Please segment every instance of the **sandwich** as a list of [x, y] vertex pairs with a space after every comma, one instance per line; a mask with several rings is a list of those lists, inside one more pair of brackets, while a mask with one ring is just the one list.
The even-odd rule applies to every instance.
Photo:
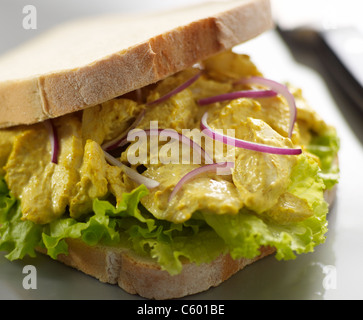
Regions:
[[306, 101], [300, 88], [265, 77], [249, 56], [235, 52], [234, 47], [273, 28], [269, 0], [231, 0], [210, 2], [161, 13], [126, 16], [117, 14], [80, 20], [62, 25], [0, 58], [0, 249], [10, 261], [44, 254], [103, 282], [116, 284], [129, 293], [152, 299], [181, 298], [217, 286], [248, 265], [271, 254], [279, 260], [295, 259], [299, 254], [311, 252], [326, 240], [328, 207], [333, 203], [339, 175], [338, 161], [339, 139], [335, 128], [328, 124]]

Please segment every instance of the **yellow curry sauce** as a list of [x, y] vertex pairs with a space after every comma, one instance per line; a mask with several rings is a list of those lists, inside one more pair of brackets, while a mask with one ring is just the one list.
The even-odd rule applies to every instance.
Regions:
[[[310, 140], [312, 132], [321, 133], [329, 128], [324, 121], [313, 111], [302, 97], [301, 90], [290, 88], [296, 99], [298, 114], [292, 138], [288, 138], [289, 124], [289, 107], [282, 96], [256, 99], [242, 98], [201, 107], [197, 104], [198, 99], [238, 90], [246, 90], [251, 88], [242, 85], [234, 86], [234, 81], [238, 78], [261, 75], [247, 55], [239, 55], [228, 51], [204, 61], [204, 74], [191, 86], [161, 103], [148, 106], [146, 101], [154, 101], [184, 82], [198, 71], [193, 67], [141, 90], [142, 100], [120, 97], [80, 112], [64, 116], [53, 120], [57, 129], [60, 147], [58, 165], [51, 162], [51, 147], [48, 130], [42, 123], [10, 129], [0, 130], [0, 175], [4, 175], [7, 183], [14, 196], [20, 199], [23, 218], [41, 224], [48, 223], [69, 211], [71, 217], [78, 218], [92, 211], [93, 199], [114, 196], [117, 204], [121, 201], [123, 192], [129, 192], [137, 186], [121, 169], [106, 162], [101, 145], [115, 138], [127, 129], [136, 117], [145, 109], [145, 116], [137, 127], [141, 129], [148, 129], [151, 121], [158, 121], [159, 128], [176, 130], [181, 133], [183, 129], [199, 129], [200, 120], [205, 110], [209, 112], [209, 125], [215, 129], [234, 129], [236, 138], [278, 147], [293, 147], [306, 145]], [[174, 187], [183, 176], [204, 163], [158, 163], [154, 164], [144, 163], [143, 175], [161, 183], [140, 201], [156, 218], [179, 223], [188, 220], [198, 209], [211, 214], [237, 214], [241, 208], [245, 207], [259, 214], [264, 214], [280, 222], [304, 220], [313, 214], [307, 203], [288, 192], [291, 172], [297, 160], [297, 156], [271, 154], [234, 148], [233, 152], [235, 165], [231, 175], [206, 174], [195, 178], [184, 186], [170, 202], [169, 197]], [[119, 156], [120, 161], [127, 164], [127, 149]], [[314, 161], [318, 159], [304, 151], [303, 155]], [[133, 164], [135, 171], [138, 166]]]

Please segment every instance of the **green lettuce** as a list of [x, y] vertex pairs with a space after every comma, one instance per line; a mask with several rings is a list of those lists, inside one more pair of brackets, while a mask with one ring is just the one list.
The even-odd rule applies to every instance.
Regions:
[[336, 156], [339, 150], [340, 146], [340, 141], [335, 129], [331, 128], [324, 133], [326, 134], [314, 136], [311, 141], [307, 147], [307, 151], [319, 157], [320, 161], [321, 172], [319, 174], [323, 180], [325, 185], [327, 189], [331, 189], [339, 181], [339, 168], [338, 164], [336, 160]]
[[41, 227], [29, 221], [22, 221], [21, 218], [20, 202], [11, 195], [4, 180], [0, 178], [0, 249], [9, 252], [6, 256], [9, 260], [21, 259], [27, 255], [34, 257], [35, 255], [35, 247], [39, 245], [41, 233]]
[[210, 262], [222, 254], [230, 253], [234, 259], [243, 257], [253, 258], [260, 254], [259, 249], [262, 245], [276, 247], [276, 259], [294, 259], [297, 254], [311, 252], [317, 244], [324, 242], [327, 229], [326, 215], [328, 208], [323, 196], [324, 184], [318, 165], [305, 154], [299, 156], [297, 164], [293, 169], [288, 191], [305, 200], [314, 212], [313, 216], [301, 222], [281, 225], [273, 222], [263, 216], [244, 209], [236, 215], [219, 215], [196, 211], [191, 219], [181, 224], [155, 219], [140, 203], [140, 199], [149, 192], [143, 184], [131, 192], [123, 194], [123, 201], [117, 206], [106, 200], [95, 199], [93, 203], [94, 214], [81, 221], [77, 221], [66, 214], [62, 218], [42, 226], [21, 219], [20, 202], [12, 196], [7, 188], [4, 179], [0, 180], [0, 250], [8, 251], [7, 259], [20, 259], [26, 255], [35, 256], [35, 247], [43, 247], [54, 260], [58, 254], [68, 254], [66, 238], [80, 239], [89, 245], [103, 244], [128, 247], [140, 254], [155, 259], [163, 269], [174, 275], [182, 271], [182, 261], [186, 259], [197, 264]]
[[123, 194], [123, 201], [116, 207], [108, 201], [95, 199], [93, 203], [94, 214], [81, 222], [66, 216], [45, 225], [38, 225], [30, 221], [21, 220], [20, 202], [13, 197], [6, 186], [4, 179], [0, 179], [0, 249], [9, 252], [6, 256], [10, 260], [22, 259], [26, 254], [32, 257], [36, 255], [35, 248], [40, 247], [46, 249], [48, 255], [54, 259], [60, 254], [68, 254], [67, 238], [79, 239], [91, 246], [98, 244], [113, 245], [120, 245], [132, 248], [140, 254], [150, 256], [159, 262], [163, 269], [167, 270], [172, 274], [180, 273], [182, 268], [181, 257], [184, 257], [198, 264], [212, 261], [225, 251], [225, 244], [217, 235], [203, 220], [192, 219], [182, 224], [176, 224], [156, 219], [140, 205], [140, 199], [149, 192], [143, 184], [131, 192]]
[[120, 205], [117, 211], [112, 214], [107, 210], [98, 210], [98, 200], [94, 200], [94, 209], [95, 213], [83, 221], [79, 221], [69, 217], [65, 214], [63, 217], [45, 225], [39, 225], [27, 220], [21, 220], [21, 216], [20, 201], [16, 200], [10, 193], [3, 178], [0, 180], [0, 249], [9, 252], [6, 257], [10, 260], [22, 259], [26, 255], [34, 257], [36, 247], [44, 248], [49, 256], [56, 259], [59, 254], [68, 254], [68, 247], [65, 239], [69, 238], [76, 239], [80, 239], [87, 244], [91, 246], [100, 243], [110, 245], [115, 245], [121, 242], [121, 238], [117, 228], [117, 220], [115, 216], [121, 217], [126, 214], [137, 216], [140, 198], [148, 192], [145, 186], [140, 186], [124, 196], [124, 200]]
[[234, 259], [244, 257], [253, 258], [260, 254], [259, 249], [262, 246], [270, 246], [276, 248], [276, 258], [280, 260], [294, 259], [296, 257], [295, 253], [301, 254], [302, 253], [312, 252], [315, 246], [324, 242], [327, 229], [327, 224], [326, 215], [328, 211], [328, 206], [324, 199], [323, 194], [325, 186], [319, 174], [320, 169], [316, 163], [304, 155], [300, 155], [296, 166], [294, 167], [291, 178], [291, 184], [288, 191], [301, 198], [306, 200], [308, 204], [314, 212], [313, 216], [301, 222], [281, 225], [269, 220], [246, 209], [241, 210], [239, 214], [235, 216], [219, 215], [212, 215], [204, 214], [205, 220], [218, 234], [224, 240], [228, 247], [231, 255]]
[[139, 254], [154, 258], [164, 270], [166, 270], [173, 275], [180, 273], [182, 269], [182, 259], [186, 258], [190, 261], [198, 264], [210, 262], [215, 259], [222, 253], [226, 253], [226, 247], [223, 241], [203, 220], [196, 218], [191, 219], [181, 224], [177, 224], [170, 222], [156, 219], [144, 208], [140, 204], [140, 210], [128, 210], [119, 215], [119, 207], [115, 207], [107, 201], [94, 200], [94, 208], [97, 214], [109, 214], [116, 218], [117, 230], [127, 238], [127, 245]]

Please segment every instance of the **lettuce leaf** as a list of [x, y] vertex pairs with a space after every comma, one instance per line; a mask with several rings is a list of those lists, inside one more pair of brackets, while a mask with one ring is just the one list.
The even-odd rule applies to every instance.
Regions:
[[60, 253], [68, 254], [68, 248], [65, 239], [69, 238], [76, 239], [80, 239], [88, 245], [93, 246], [100, 243], [107, 245], [115, 245], [119, 244], [121, 240], [117, 225], [117, 219], [128, 216], [133, 216], [144, 221], [139, 212], [138, 205], [140, 200], [148, 191], [146, 187], [142, 185], [130, 192], [123, 195], [123, 200], [116, 209], [109, 201], [94, 199], [93, 206], [94, 215], [90, 216], [85, 222], [79, 221], [72, 218], [62, 218], [54, 221], [47, 225], [42, 234], [42, 238], [44, 246], [47, 250], [48, 255], [55, 259]]
[[340, 141], [335, 129], [331, 128], [330, 130], [327, 130], [325, 134], [318, 136], [313, 137], [311, 141], [307, 147], [307, 151], [319, 157], [320, 161], [321, 172], [319, 174], [323, 180], [325, 185], [327, 189], [331, 189], [339, 181], [339, 167], [336, 161], [336, 156], [339, 150], [340, 146]]
[[21, 218], [20, 202], [11, 195], [5, 183], [4, 179], [0, 179], [0, 249], [9, 252], [6, 256], [9, 260], [21, 259], [27, 255], [34, 257], [35, 255], [35, 247], [40, 244], [41, 236], [41, 227], [29, 221], [22, 221]]
[[327, 229], [327, 224], [326, 215], [328, 211], [328, 206], [323, 197], [324, 184], [319, 175], [319, 168], [317, 164], [304, 154], [299, 157], [297, 165], [293, 169], [291, 180], [292, 181], [288, 191], [301, 198], [305, 199], [314, 212], [313, 216], [301, 222], [281, 225], [273, 222], [262, 216], [258, 216], [252, 212], [244, 209], [238, 214], [234, 216], [205, 214], [203, 216], [207, 222], [227, 244], [231, 256], [235, 259], [244, 257], [249, 258], [253, 258], [260, 254], [259, 250], [260, 246], [270, 246], [276, 248], [276, 258], [285, 260], [297, 258], [295, 253], [301, 254], [313, 251], [315, 246], [324, 242]]
[[89, 218], [87, 222], [79, 222], [71, 218], [64, 218], [53, 221], [46, 227], [42, 234], [43, 245], [47, 250], [47, 254], [55, 260], [59, 254], [68, 254], [68, 246], [65, 240], [66, 238], [77, 239], [81, 239], [88, 245], [92, 246], [102, 242], [107, 244], [118, 243], [120, 238], [108, 216], [104, 215], [94, 215]]
[[90, 246], [100, 243], [110, 245], [120, 244], [121, 239], [117, 227], [117, 222], [115, 217], [121, 217], [130, 211], [130, 215], [138, 216], [138, 206], [140, 198], [147, 192], [145, 185], [135, 189], [130, 194], [125, 194], [123, 202], [118, 209], [112, 212], [108, 209], [113, 206], [108, 202], [105, 210], [98, 210], [99, 200], [94, 200], [94, 208], [95, 214], [82, 221], [78, 221], [65, 215], [63, 217], [45, 225], [38, 225], [30, 221], [25, 220], [21, 220], [21, 216], [20, 201], [16, 200], [10, 193], [5, 183], [4, 179], [0, 179], [0, 249], [10, 252], [6, 257], [10, 260], [22, 259], [26, 255], [33, 257], [35, 256], [35, 247], [41, 247], [46, 249], [48, 255], [54, 259], [60, 254], [68, 254], [68, 247], [65, 239], [69, 238], [76, 239], [80, 239]]
[[10, 252], [6, 257], [10, 260], [22, 259], [26, 254], [32, 257], [36, 256], [35, 247], [41, 247], [46, 249], [48, 255], [54, 259], [60, 254], [68, 254], [67, 238], [80, 239], [90, 246], [98, 244], [130, 246], [140, 254], [150, 256], [158, 261], [162, 267], [171, 274], [179, 274], [182, 269], [181, 259], [184, 257], [195, 263], [211, 262], [226, 250], [224, 242], [201, 219], [192, 219], [182, 224], [176, 224], [165, 221], [157, 220], [140, 205], [140, 199], [149, 192], [143, 184], [131, 192], [123, 194], [123, 201], [116, 207], [106, 200], [95, 199], [93, 203], [94, 214], [83, 221], [79, 221], [66, 216], [56, 220], [46, 225], [37, 225], [32, 222], [21, 220], [20, 202], [11, 196], [4, 180], [0, 179], [0, 249]]
[[[128, 245], [135, 250], [138, 254], [148, 256], [154, 258], [163, 269], [174, 275], [182, 272], [182, 259], [186, 258], [190, 261], [198, 264], [210, 262], [215, 259], [221, 254], [226, 252], [226, 246], [222, 239], [202, 220], [194, 218], [189, 220], [182, 224], [177, 224], [170, 222], [155, 219], [143, 206], [140, 210], [128, 210], [121, 213], [122, 219], [117, 220], [118, 229], [121, 234], [127, 235]], [[113, 216], [118, 216], [119, 208], [115, 207], [107, 201], [103, 201], [95, 200], [94, 210], [103, 215], [107, 212]]]

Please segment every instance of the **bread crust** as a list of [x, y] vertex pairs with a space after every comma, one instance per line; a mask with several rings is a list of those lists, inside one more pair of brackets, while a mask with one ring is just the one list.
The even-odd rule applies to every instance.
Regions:
[[220, 256], [210, 263], [198, 265], [187, 262], [183, 264], [183, 268], [180, 274], [171, 276], [168, 272], [164, 270], [152, 259], [139, 256], [130, 250], [122, 248], [99, 246], [90, 247], [78, 240], [67, 239], [67, 243], [69, 247], [69, 255], [58, 255], [59, 261], [95, 278], [104, 283], [116, 284], [125, 291], [131, 294], [137, 294], [142, 297], [149, 299], [163, 300], [170, 299], [179, 298], [205, 291], [212, 287], [218, 286], [234, 274], [248, 265], [273, 253], [276, 249], [269, 247], [260, 247], [261, 254], [253, 259], [248, 259], [244, 258], [233, 260], [229, 254]]
[[[155, 82], [184, 69], [214, 54], [255, 37], [273, 26], [270, 5], [268, 0], [232, 0], [219, 1], [172, 11], [157, 16], [135, 17], [126, 21], [124, 16], [118, 16], [95, 18], [60, 27], [37, 40], [15, 51], [0, 59], [0, 67], [4, 76], [0, 76], [0, 127], [7, 127], [22, 124], [29, 124], [70, 113], [95, 105]], [[128, 26], [135, 31], [145, 32], [149, 37], [135, 44], [127, 32], [119, 32]], [[77, 47], [77, 43], [85, 37], [90, 37], [89, 33], [94, 33], [96, 45], [91, 41], [86, 41]], [[153, 22], [150, 26], [151, 31], [145, 30], [144, 23]], [[45, 63], [48, 59], [59, 63]], [[120, 46], [113, 45], [119, 41]], [[14, 66], [11, 71], [8, 66]]]
[[[269, 247], [260, 247], [261, 254], [253, 259], [248, 259], [244, 258], [233, 260], [229, 254], [220, 256], [215, 260], [207, 264], [196, 265], [195, 263], [185, 262], [181, 273], [172, 277], [167, 271], [161, 269], [155, 260], [139, 256], [131, 250], [118, 247], [110, 247], [98, 245], [92, 247], [88, 246], [79, 240], [67, 239], [69, 255], [59, 255], [58, 260], [63, 263], [94, 277], [103, 282], [117, 285], [130, 294], [137, 294], [144, 298], [161, 300], [179, 298], [205, 291], [212, 287], [217, 286], [247, 266], [275, 252], [275, 248]], [[337, 185], [331, 189], [326, 191], [324, 195], [330, 207], [335, 201]]]

